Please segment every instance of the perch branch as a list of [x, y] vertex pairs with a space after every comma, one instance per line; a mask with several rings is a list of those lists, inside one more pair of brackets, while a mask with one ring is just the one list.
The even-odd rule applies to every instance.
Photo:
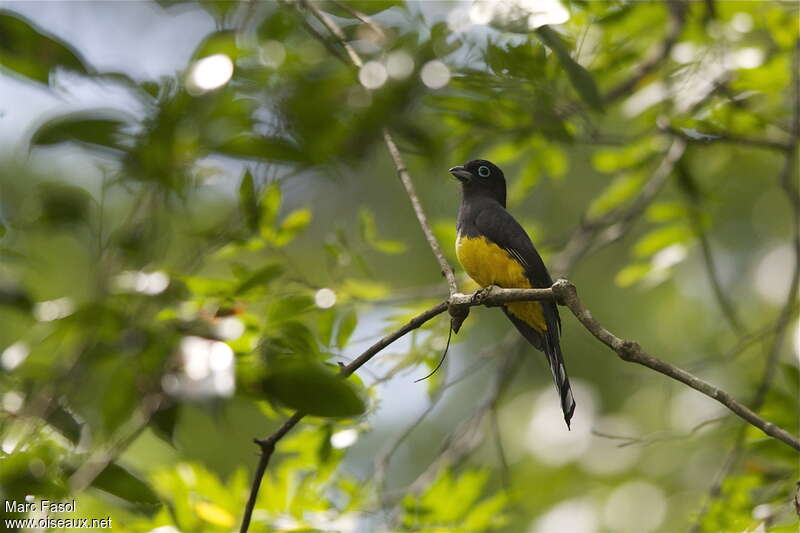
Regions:
[[[617, 353], [623, 360], [640, 364], [682, 383], [720, 402], [735, 414], [766, 434], [777, 439], [795, 449], [800, 451], [800, 439], [758, 415], [724, 391], [680, 368], [672, 365], [642, 350], [638, 343], [617, 337], [602, 326], [580, 302], [575, 285], [561, 278], [550, 289], [506, 289], [495, 287], [480, 290], [470, 295], [458, 294], [418, 314], [401, 327], [385, 336], [347, 365], [342, 367], [342, 377], [349, 376], [388, 346], [411, 331], [420, 327], [433, 318], [453, 308], [462, 310], [475, 306], [492, 306], [521, 301], [555, 301], [568, 307], [584, 327], [598, 339]], [[261, 448], [261, 456], [252, 485], [251, 494], [247, 504], [240, 533], [247, 532], [261, 481], [277, 443], [305, 416], [298, 411], [274, 433], [265, 439], [255, 440]]]
[[800, 439], [787, 431], [764, 419], [726, 392], [682, 369], [666, 362], [644, 351], [637, 342], [619, 338], [602, 326], [583, 305], [578, 298], [575, 286], [566, 280], [558, 280], [552, 287], [560, 302], [567, 306], [584, 327], [599, 340], [617, 353], [621, 359], [639, 364], [661, 373], [694, 389], [719, 402], [739, 417], [771, 436], [800, 451]]

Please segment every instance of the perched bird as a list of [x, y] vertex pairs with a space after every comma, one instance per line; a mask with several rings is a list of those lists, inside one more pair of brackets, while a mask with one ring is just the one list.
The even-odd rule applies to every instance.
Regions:
[[[483, 288], [492, 285], [507, 288], [548, 288], [553, 282], [541, 258], [524, 229], [506, 209], [506, 182], [502, 170], [487, 160], [473, 160], [464, 165], [451, 168], [448, 172], [461, 181], [462, 197], [457, 222], [456, 252], [459, 261], [468, 275]], [[549, 301], [536, 302], [512, 302], [502, 306], [504, 312], [519, 331], [530, 343], [546, 355], [559, 394], [562, 409], [568, 428], [575, 408], [575, 403], [566, 371], [559, 340], [561, 325], [556, 303]]]

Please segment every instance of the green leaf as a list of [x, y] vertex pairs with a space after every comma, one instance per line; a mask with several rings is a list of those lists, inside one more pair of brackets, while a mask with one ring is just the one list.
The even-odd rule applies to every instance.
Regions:
[[156, 435], [157, 435], [167, 442], [171, 444], [173, 443], [175, 431], [178, 423], [179, 406], [177, 403], [158, 410], [151, 418], [150, 425]]
[[366, 404], [356, 389], [355, 385], [344, 379], [324, 365], [313, 362], [293, 359], [273, 364], [263, 382], [264, 392], [283, 405], [314, 416], [333, 417], [345, 417], [361, 415], [366, 409]]
[[788, 389], [792, 391], [800, 391], [800, 369], [796, 365], [782, 362], [779, 365], [782, 371], [784, 378], [789, 385]]
[[669, 222], [684, 219], [689, 216], [689, 210], [686, 205], [676, 202], [659, 202], [653, 204], [646, 210], [645, 215], [647, 219], [653, 222]]
[[340, 289], [341, 295], [363, 300], [377, 300], [385, 297], [390, 293], [389, 289], [386, 285], [368, 280], [360, 279], [354, 279], [350, 278], [345, 280]]
[[274, 226], [282, 201], [282, 194], [278, 183], [270, 183], [263, 191], [260, 204], [261, 208], [261, 228], [262, 234], [265, 233], [271, 234], [274, 230]]
[[118, 140], [120, 129], [128, 123], [127, 117], [118, 112], [102, 110], [95, 110], [91, 111], [82, 111], [58, 116], [48, 120], [38, 127], [31, 139], [31, 145], [50, 145], [65, 142], [76, 142], [120, 150], [124, 148]]
[[383, 240], [377, 237], [377, 227], [374, 215], [370, 210], [363, 208], [359, 210], [359, 226], [363, 240], [373, 248], [388, 255], [400, 254], [406, 251], [407, 247], [403, 242], [397, 241]]
[[645, 179], [645, 175], [640, 173], [627, 173], [616, 177], [592, 202], [589, 207], [588, 212], [590, 217], [598, 217], [607, 213], [620, 206], [627, 201], [635, 196], [640, 189]]
[[283, 273], [284, 269], [282, 265], [276, 263], [268, 265], [257, 270], [239, 284], [239, 285], [235, 291], [235, 294], [240, 296], [254, 289], [266, 287], [271, 282], [277, 278]]
[[19, 287], [11, 285], [0, 285], [0, 307], [10, 307], [25, 312], [31, 312], [33, 305], [33, 301], [30, 296], [26, 291]]
[[[341, 3], [346, 5], [359, 12], [369, 15], [373, 15], [380, 12], [395, 6], [404, 6], [403, 0], [348, 0]], [[353, 17], [352, 13], [348, 10], [341, 8], [332, 3], [326, 3], [326, 10], [339, 16], [346, 17]]]
[[332, 308], [330, 309], [321, 310], [318, 315], [317, 324], [317, 331], [320, 342], [325, 346], [329, 346], [331, 342], [336, 315], [336, 311]]
[[648, 263], [635, 263], [626, 266], [617, 273], [614, 280], [617, 285], [624, 288], [633, 285], [646, 277], [652, 269], [652, 266]]
[[296, 318], [299, 315], [314, 308], [314, 300], [309, 295], [303, 294], [291, 294], [270, 301], [267, 311], [267, 318], [269, 322], [278, 323]]
[[242, 55], [242, 52], [237, 45], [236, 40], [236, 32], [233, 30], [221, 30], [208, 35], [200, 44], [194, 52], [192, 57], [195, 60], [218, 54], [224, 54], [234, 61]]
[[75, 444], [80, 440], [82, 426], [72, 414], [64, 408], [60, 406], [56, 406], [47, 416], [47, 423], [54, 428], [71, 442]]
[[352, 335], [357, 325], [358, 319], [357, 313], [352, 309], [348, 310], [339, 322], [336, 339], [337, 346], [340, 350], [344, 348]]
[[603, 99], [599, 92], [593, 77], [587, 70], [572, 58], [569, 50], [559, 34], [547, 26], [543, 26], [534, 31], [540, 40], [556, 54], [565, 69], [572, 84], [584, 102], [597, 111], [602, 111], [604, 107]]
[[685, 242], [691, 240], [694, 235], [690, 228], [682, 224], [675, 224], [656, 228], [645, 235], [635, 244], [633, 249], [634, 255], [641, 258], [650, 256], [662, 249], [673, 244]]
[[5, 10], [0, 10], [0, 66], [45, 84], [49, 82], [50, 71], [57, 66], [86, 74], [88, 69], [80, 55], [68, 45], [49, 35], [18, 15]]
[[152, 514], [156, 512], [161, 502], [154, 490], [142, 479], [116, 463], [111, 463], [93, 480], [92, 486], [115, 496], [135, 505], [134, 509]]
[[258, 230], [260, 214], [252, 173], [247, 168], [242, 179], [239, 190], [239, 207], [243, 216], [248, 229], [254, 232]]
[[293, 211], [286, 216], [282, 222], [276, 236], [273, 240], [274, 244], [279, 247], [284, 246], [293, 240], [296, 235], [304, 230], [311, 222], [312, 215], [310, 209], [302, 208]]
[[37, 191], [41, 207], [43, 221], [50, 225], [55, 226], [78, 223], [85, 220], [88, 214], [91, 199], [89, 193], [83, 188], [58, 182], [43, 182], [37, 185]]
[[240, 134], [216, 145], [214, 151], [226, 155], [239, 158], [280, 161], [297, 163], [306, 161], [308, 159], [300, 149], [288, 141], [274, 137], [258, 136], [250, 134]]

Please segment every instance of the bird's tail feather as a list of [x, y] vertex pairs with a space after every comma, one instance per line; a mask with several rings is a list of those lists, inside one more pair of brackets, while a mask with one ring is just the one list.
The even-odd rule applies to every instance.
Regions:
[[560, 399], [561, 406], [565, 421], [569, 429], [571, 419], [574, 413], [576, 405], [567, 373], [558, 337], [558, 331], [557, 318], [550, 314], [545, 306], [545, 317], [549, 332], [539, 332], [520, 319], [503, 308], [506, 314], [522, 335], [536, 348], [542, 351], [546, 356]]

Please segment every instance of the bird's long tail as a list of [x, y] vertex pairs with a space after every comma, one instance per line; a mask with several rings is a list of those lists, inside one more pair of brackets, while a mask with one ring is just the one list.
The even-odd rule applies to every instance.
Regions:
[[546, 356], [560, 399], [561, 406], [565, 421], [569, 429], [571, 419], [574, 413], [576, 405], [567, 373], [559, 342], [557, 317], [544, 305], [544, 317], [549, 331], [542, 332], [538, 331], [519, 318], [512, 314], [504, 307], [504, 312], [524, 337], [535, 347], [543, 352]]
[[556, 387], [559, 393], [561, 406], [565, 421], [569, 429], [570, 421], [574, 413], [576, 405], [567, 373], [559, 342], [557, 337], [553, 340], [553, 335], [544, 334], [544, 349]]

